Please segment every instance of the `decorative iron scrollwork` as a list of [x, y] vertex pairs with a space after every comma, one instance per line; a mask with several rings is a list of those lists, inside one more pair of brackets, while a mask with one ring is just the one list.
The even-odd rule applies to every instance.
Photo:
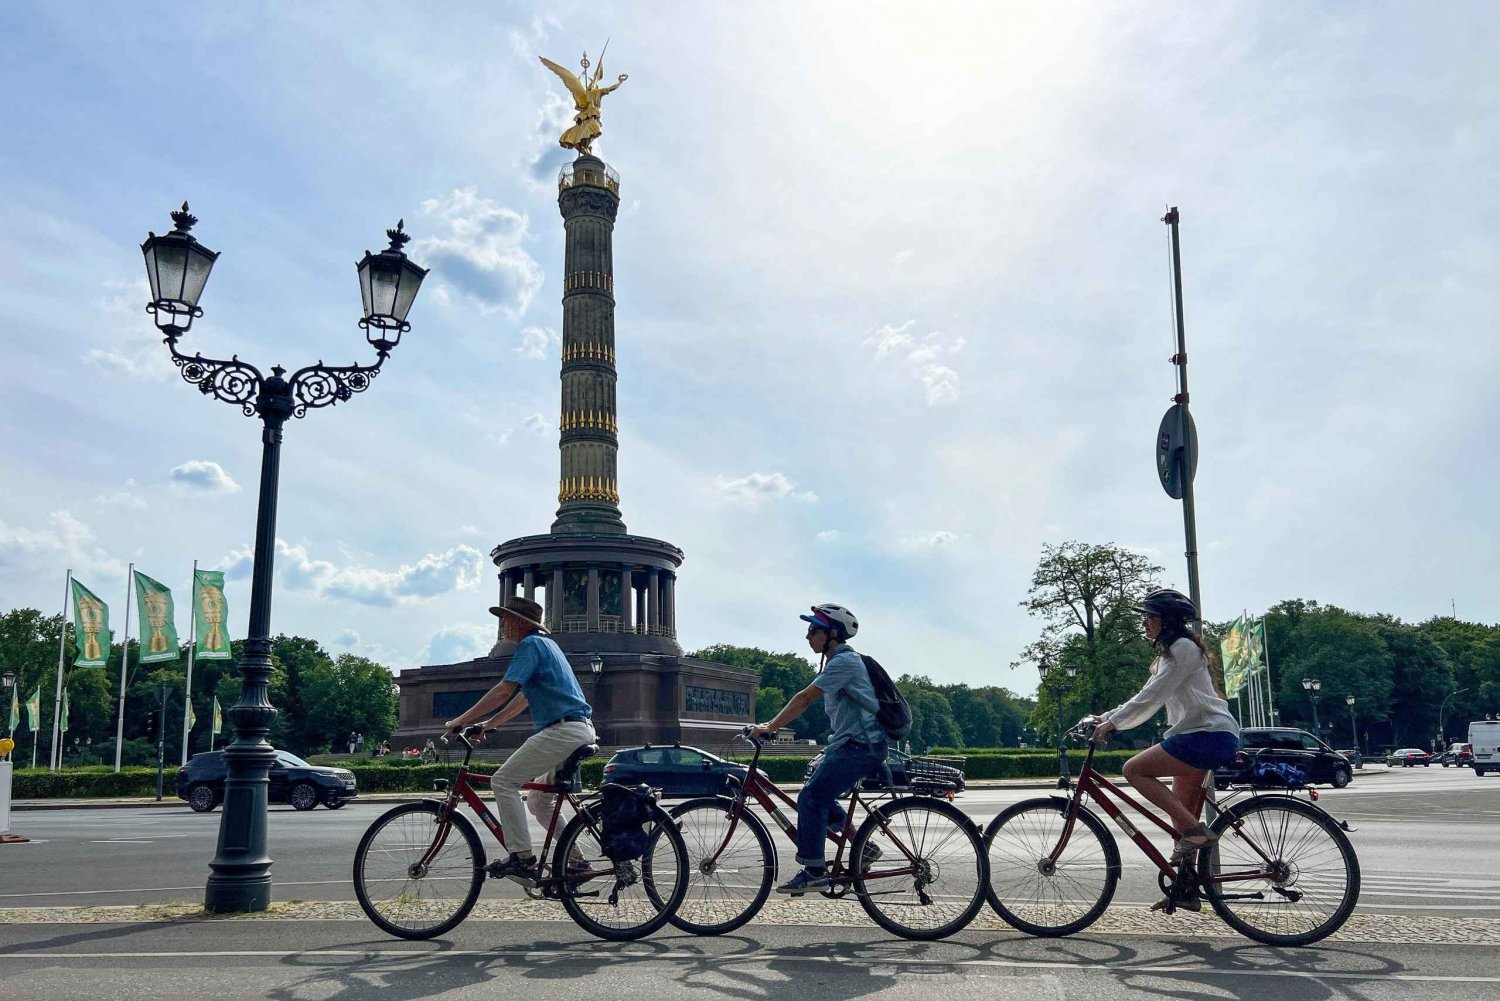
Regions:
[[254, 402], [260, 392], [263, 380], [261, 373], [253, 366], [240, 360], [234, 355], [229, 361], [207, 358], [199, 354], [188, 356], [176, 351], [174, 338], [168, 337], [167, 342], [174, 362], [186, 382], [193, 384], [205, 395], [239, 406], [246, 416], [256, 416], [257, 412]]
[[305, 367], [294, 374], [289, 381], [290, 390], [294, 403], [293, 416], [300, 418], [309, 410], [333, 405], [349, 400], [356, 393], [364, 392], [378, 373], [384, 358], [384, 354], [374, 366], [351, 365], [339, 367], [325, 366], [321, 360], [315, 365]]

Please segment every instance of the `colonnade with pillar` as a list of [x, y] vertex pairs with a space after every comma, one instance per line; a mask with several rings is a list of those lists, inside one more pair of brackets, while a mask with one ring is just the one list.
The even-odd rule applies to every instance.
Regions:
[[668, 569], [637, 564], [612, 564], [607, 561], [513, 567], [499, 573], [500, 599], [519, 594], [544, 605], [546, 622], [550, 630], [556, 633], [628, 633], [676, 638], [675, 592], [676, 574]]

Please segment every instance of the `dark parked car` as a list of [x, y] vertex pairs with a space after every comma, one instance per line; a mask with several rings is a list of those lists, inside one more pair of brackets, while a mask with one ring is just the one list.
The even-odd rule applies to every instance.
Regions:
[[730, 762], [697, 748], [673, 744], [656, 746], [649, 745], [617, 751], [604, 766], [604, 781], [631, 785], [643, 783], [661, 790], [664, 799], [717, 794], [728, 790], [727, 780], [731, 777], [743, 780], [749, 771], [745, 766]]
[[1432, 756], [1427, 752], [1417, 748], [1406, 748], [1393, 751], [1387, 758], [1387, 766], [1392, 767], [1412, 767], [1416, 765], [1430, 766]]
[[1432, 758], [1446, 768], [1452, 765], [1463, 767], [1472, 767], [1474, 763], [1474, 757], [1472, 744], [1460, 742], [1455, 742], [1444, 751]]
[[[268, 800], [273, 803], [288, 803], [299, 811], [311, 810], [321, 803], [330, 809], [338, 809], [357, 795], [356, 781], [352, 772], [344, 769], [312, 765], [286, 751], [276, 750], [276, 759], [269, 771]], [[185, 800], [195, 812], [210, 812], [223, 801], [226, 768], [222, 750], [193, 754], [186, 766], [177, 769], [176, 796]]]
[[1357, 749], [1338, 749], [1338, 753], [1347, 758], [1356, 769], [1361, 769], [1364, 764], [1363, 754]]
[[[918, 794], [944, 796], [963, 791], [965, 787], [965, 775], [962, 769], [946, 764], [914, 757], [890, 747], [886, 758], [894, 787], [907, 788]], [[804, 779], [809, 778], [822, 760], [821, 752], [809, 762]], [[863, 784], [864, 788], [880, 788], [880, 783], [877, 778], [867, 778]]]
[[1221, 790], [1232, 784], [1252, 783], [1252, 769], [1261, 764], [1294, 766], [1305, 774], [1307, 784], [1327, 783], [1339, 789], [1349, 784], [1353, 775], [1352, 765], [1348, 758], [1306, 731], [1290, 728], [1246, 727], [1241, 732], [1242, 750], [1231, 764], [1219, 767], [1215, 773], [1215, 786]]

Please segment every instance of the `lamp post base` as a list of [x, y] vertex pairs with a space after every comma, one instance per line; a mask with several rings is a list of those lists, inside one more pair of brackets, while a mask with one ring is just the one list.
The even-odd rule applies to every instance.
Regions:
[[221, 877], [216, 874], [209, 877], [206, 887], [204, 909], [208, 913], [221, 914], [262, 912], [268, 909], [271, 899], [271, 879], [269, 874], [244, 880], [233, 877]]

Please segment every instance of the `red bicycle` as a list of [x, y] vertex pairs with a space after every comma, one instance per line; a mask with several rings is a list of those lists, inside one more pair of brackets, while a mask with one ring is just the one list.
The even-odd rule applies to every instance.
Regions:
[[[888, 788], [870, 793], [857, 786], [850, 795], [843, 828], [827, 833], [836, 850], [827, 868], [833, 884], [821, 894], [835, 900], [852, 890], [868, 915], [885, 930], [905, 938], [923, 940], [941, 939], [965, 927], [984, 903], [987, 874], [978, 826], [963, 812], [945, 801], [923, 796], [895, 796]], [[763, 742], [753, 741], [755, 751], [743, 783], [731, 778], [732, 795], [689, 800], [671, 809], [688, 848], [691, 883], [685, 900], [669, 919], [678, 929], [712, 936], [733, 931], [752, 919], [769, 897], [777, 872], [777, 854], [765, 823], [747, 808], [752, 797], [794, 844], [796, 801], [774, 784], [758, 767]], [[862, 809], [866, 816], [856, 829], [856, 813]]]
[[[427, 939], [454, 929], [472, 911], [488, 873], [484, 849], [473, 825], [457, 809], [466, 802], [502, 847], [501, 859], [506, 858], [504, 830], [474, 788], [490, 785], [491, 776], [468, 769], [475, 745], [469, 735], [483, 732], [477, 724], [458, 736], [467, 750], [454, 780], [435, 783], [446, 798], [401, 804], [378, 818], [363, 835], [354, 857], [353, 874], [356, 896], [368, 918], [387, 933], [407, 939]], [[604, 855], [599, 795], [581, 796], [576, 771], [583, 760], [598, 753], [597, 745], [581, 745], [558, 769], [551, 784], [526, 783], [524, 789], [557, 797], [539, 858], [541, 878], [523, 889], [533, 899], [558, 900], [578, 926], [605, 940], [639, 939], [663, 927], [680, 904], [688, 887], [687, 850], [674, 822], [655, 802], [645, 826], [648, 848], [640, 859], [615, 863]], [[565, 802], [574, 814], [553, 841]]]
[[1231, 800], [1249, 790], [1237, 789], [1222, 803], [1207, 793], [1215, 839], [1176, 867], [1139, 830], [1112, 799], [1130, 807], [1171, 836], [1174, 827], [1092, 769], [1094, 723], [1085, 721], [1070, 731], [1073, 738], [1088, 741], [1088, 754], [1072, 795], [1026, 800], [1005, 810], [986, 827], [984, 839], [990, 872], [988, 895], [991, 905], [1011, 926], [1035, 936], [1062, 936], [1085, 929], [1102, 915], [1113, 897], [1121, 872], [1119, 849], [1111, 832], [1083, 803], [1087, 797], [1120, 826], [1158, 871], [1158, 884], [1168, 899], [1167, 913], [1200, 893], [1227, 924], [1251, 939], [1274, 945], [1299, 946], [1318, 941], [1342, 927], [1358, 901], [1361, 867], [1341, 824], [1315, 805], [1297, 800], [1291, 792], [1256, 794], [1236, 803]]

